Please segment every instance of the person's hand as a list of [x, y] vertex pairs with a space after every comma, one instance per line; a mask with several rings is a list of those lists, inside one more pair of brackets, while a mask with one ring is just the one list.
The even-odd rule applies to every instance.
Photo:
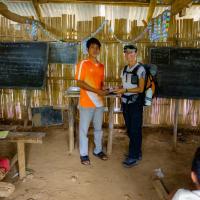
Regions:
[[114, 90], [113, 93], [120, 94], [126, 93], [125, 92], [126, 90], [122, 88], [123, 89], [119, 88], [121, 89]]
[[109, 86], [104, 86], [103, 85], [102, 90], [109, 90]]
[[97, 93], [98, 95], [103, 96], [110, 94], [109, 93], [109, 91], [107, 90], [98, 90]]

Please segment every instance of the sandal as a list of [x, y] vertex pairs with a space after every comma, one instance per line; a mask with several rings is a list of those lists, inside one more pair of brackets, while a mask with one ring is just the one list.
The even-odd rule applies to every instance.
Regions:
[[97, 154], [93, 153], [93, 155], [101, 159], [102, 160], [108, 160], [108, 158], [106, 154], [102, 151], [101, 152]]
[[80, 156], [81, 162], [81, 164], [86, 165], [90, 165], [90, 160], [88, 156]]

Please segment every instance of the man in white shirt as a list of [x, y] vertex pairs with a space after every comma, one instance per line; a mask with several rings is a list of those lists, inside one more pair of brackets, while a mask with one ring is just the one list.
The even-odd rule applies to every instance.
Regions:
[[168, 199], [175, 200], [200, 200], [200, 147], [199, 147], [196, 152], [192, 163], [191, 176], [191, 178], [195, 186], [195, 190], [192, 191], [183, 189], [179, 189], [172, 198], [170, 198]]
[[200, 190], [196, 190], [192, 191], [183, 189], [179, 189], [175, 194], [173, 198], [171, 199], [174, 200], [200, 200]]

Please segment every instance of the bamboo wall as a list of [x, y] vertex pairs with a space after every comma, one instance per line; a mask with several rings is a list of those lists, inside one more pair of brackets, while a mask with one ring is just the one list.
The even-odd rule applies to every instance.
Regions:
[[[59, 64], [51, 64], [48, 66], [47, 79], [47, 84], [44, 90], [31, 90], [31, 106], [54, 105], [67, 105], [69, 101], [63, 96], [64, 92], [68, 87], [76, 84], [74, 80], [75, 66], [73, 65]], [[138, 57], [139, 61], [148, 62], [148, 48], [152, 46], [168, 46], [191, 47], [200, 47], [200, 22], [195, 22], [191, 19], [177, 20], [173, 19], [173, 23], [170, 27], [170, 34], [168, 42], [164, 43], [163, 42], [151, 43], [148, 39], [147, 33], [141, 41], [140, 40], [137, 44], [139, 51]], [[112, 35], [109, 31], [108, 26], [105, 26], [102, 32], [98, 33], [97, 36], [102, 42], [100, 61], [105, 64], [106, 85], [111, 86], [120, 85], [120, 80], [119, 75], [124, 63], [122, 44], [117, 43]], [[62, 17], [43, 18], [47, 24], [54, 29], [54, 33], [60, 38], [71, 41], [80, 41], [95, 31], [104, 20], [104, 17], [95, 17], [90, 21], [78, 21], [76, 25], [75, 15], [62, 15]], [[0, 118], [7, 119], [23, 119], [25, 116], [25, 112], [27, 101], [26, 97], [27, 95], [27, 90], [0, 89]], [[144, 117], [144, 123], [149, 125], [170, 126], [173, 122], [173, 118], [175, 101], [171, 99], [154, 99], [153, 106], [151, 107], [145, 108]], [[200, 101], [192, 100], [180, 100], [179, 115], [179, 125], [190, 126], [200, 126]], [[1, 41], [30, 41], [31, 37], [26, 31], [27, 25], [12, 24], [14, 23], [2, 17], [0, 19], [0, 31]], [[125, 19], [115, 19], [114, 24], [114, 29], [115, 35], [124, 40], [126, 39], [131, 40], [140, 34], [145, 28], [141, 26], [137, 26], [137, 20], [129, 21]], [[39, 30], [38, 36], [39, 40], [48, 41], [52, 41], [44, 33]], [[123, 122], [122, 115], [115, 115], [115, 124], [122, 124]], [[78, 61], [86, 57], [81, 52], [81, 47], [79, 47]], [[115, 106], [119, 108], [119, 99], [116, 99]], [[127, 32], [127, 28], [128, 24], [131, 27], [129, 32]]]

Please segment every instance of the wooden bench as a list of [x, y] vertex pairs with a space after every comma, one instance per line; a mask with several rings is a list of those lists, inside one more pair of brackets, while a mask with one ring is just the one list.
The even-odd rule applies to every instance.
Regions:
[[17, 153], [14, 157], [11, 162], [11, 166], [13, 166], [16, 161], [18, 161], [19, 171], [19, 175], [20, 179], [23, 179], [26, 175], [25, 158], [25, 144], [27, 143], [31, 143], [42, 144], [42, 140], [44, 136], [45, 138], [46, 133], [40, 132], [10, 132], [6, 138], [5, 139], [1, 139], [0, 141], [4, 141], [17, 143]]

